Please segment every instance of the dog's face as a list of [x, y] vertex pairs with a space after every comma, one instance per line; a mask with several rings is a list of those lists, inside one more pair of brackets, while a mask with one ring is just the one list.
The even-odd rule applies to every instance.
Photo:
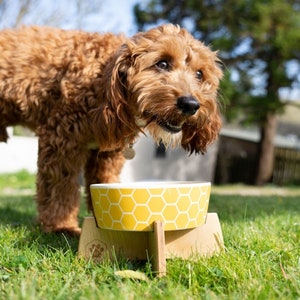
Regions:
[[[123, 45], [114, 64], [113, 81], [111, 98], [122, 98], [121, 102], [131, 111], [127, 114], [135, 117], [128, 121], [135, 123], [139, 128], [148, 130], [157, 142], [162, 142], [166, 145], [176, 146], [180, 145], [185, 149], [191, 152], [204, 152], [208, 144], [215, 140], [221, 127], [221, 120], [219, 115], [218, 104], [216, 99], [219, 83], [222, 73], [218, 65], [218, 60], [215, 53], [194, 38], [185, 30], [173, 25], [165, 25], [143, 33], [139, 33]], [[120, 117], [126, 121], [129, 116], [122, 116], [120, 112]], [[116, 100], [120, 103], [120, 99]]]

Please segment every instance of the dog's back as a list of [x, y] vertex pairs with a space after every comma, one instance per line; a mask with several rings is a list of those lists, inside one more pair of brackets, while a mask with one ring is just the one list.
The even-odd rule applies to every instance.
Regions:
[[109, 34], [103, 35], [78, 31], [72, 31], [43, 27], [24, 27], [13, 30], [4, 30], [0, 32], [0, 141], [7, 141], [6, 126], [22, 124], [34, 129], [41, 123], [45, 121], [53, 109], [63, 109], [63, 105], [71, 103], [73, 108], [81, 103], [87, 91], [93, 91], [99, 80], [106, 61], [116, 50], [123, 41], [123, 37]]

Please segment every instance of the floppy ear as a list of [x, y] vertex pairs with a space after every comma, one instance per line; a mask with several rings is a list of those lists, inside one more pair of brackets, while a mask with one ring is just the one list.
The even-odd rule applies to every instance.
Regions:
[[199, 122], [196, 124], [184, 124], [182, 131], [183, 132], [182, 139], [182, 145], [183, 149], [187, 150], [192, 154], [193, 152], [200, 153], [204, 154], [206, 151], [208, 146], [216, 140], [220, 131], [222, 123], [218, 108], [216, 106], [215, 109], [210, 115], [202, 119], [206, 120], [203, 122]]
[[99, 145], [100, 151], [109, 151], [125, 147], [125, 144], [132, 140], [136, 134], [137, 128], [131, 108], [127, 100], [128, 96], [127, 85], [127, 72], [131, 64], [131, 58], [130, 51], [127, 45], [123, 45], [107, 64], [103, 72], [100, 89], [100, 102], [98, 107], [92, 111], [92, 123], [94, 134]]

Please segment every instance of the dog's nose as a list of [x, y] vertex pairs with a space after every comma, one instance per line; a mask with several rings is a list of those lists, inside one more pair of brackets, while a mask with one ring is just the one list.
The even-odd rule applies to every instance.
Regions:
[[182, 96], [184, 97], [179, 97], [177, 100], [177, 107], [181, 110], [184, 115], [194, 115], [199, 108], [200, 108], [200, 104], [198, 101], [198, 100], [191, 96]]

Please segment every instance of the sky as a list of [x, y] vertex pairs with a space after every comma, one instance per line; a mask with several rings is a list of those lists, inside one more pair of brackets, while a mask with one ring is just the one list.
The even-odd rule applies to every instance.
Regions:
[[[28, 13], [26, 13], [19, 24], [33, 24], [54, 26], [66, 29], [82, 29], [88, 31], [123, 33], [129, 35], [133, 35], [136, 31], [136, 27], [134, 23], [133, 9], [133, 5], [140, 0], [59, 0], [31, 0], [31, 5]], [[0, 17], [0, 28], [6, 28], [15, 26], [20, 8], [20, 2], [25, 2], [22, 0], [5, 0], [8, 4], [4, 12]]]

